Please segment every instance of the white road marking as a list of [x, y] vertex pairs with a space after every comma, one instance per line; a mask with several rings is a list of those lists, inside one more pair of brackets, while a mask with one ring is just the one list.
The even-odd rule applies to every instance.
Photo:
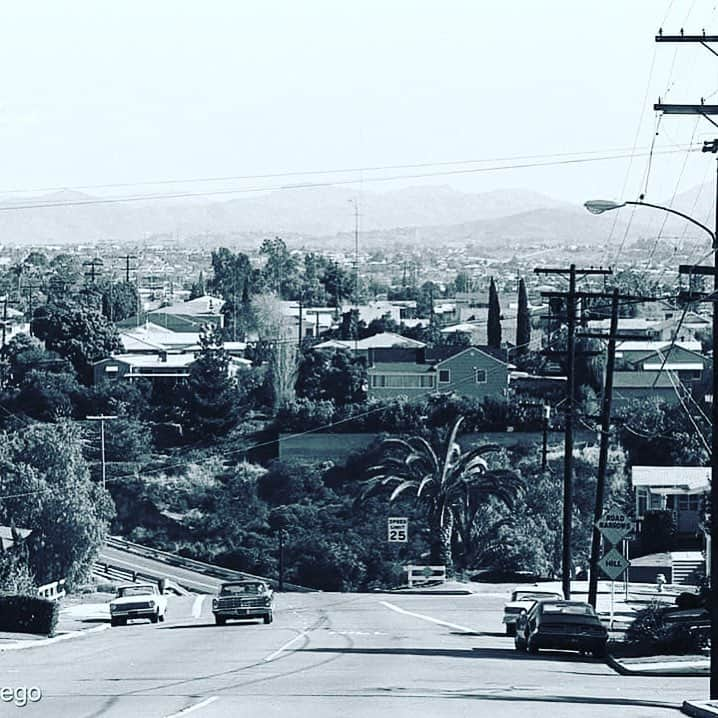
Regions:
[[197, 618], [201, 615], [202, 607], [204, 601], [206, 596], [202, 595], [198, 595], [195, 599], [192, 608], [192, 617]]
[[390, 609], [402, 614], [407, 615], [436, 624], [456, 629], [462, 632], [474, 634], [476, 630], [429, 616], [409, 611], [408, 611], [388, 602], [380, 601], [381, 604]]
[[209, 705], [213, 703], [219, 699], [216, 695], [205, 700], [193, 705], [183, 709], [175, 713], [165, 716], [165, 718], [176, 718], [187, 715], [193, 712]]
[[264, 662], [269, 662], [273, 660], [290, 647], [294, 643], [299, 639], [307, 636], [309, 634], [305, 631], [302, 631], [293, 638], [287, 642], [274, 652], [268, 656], [264, 658]]

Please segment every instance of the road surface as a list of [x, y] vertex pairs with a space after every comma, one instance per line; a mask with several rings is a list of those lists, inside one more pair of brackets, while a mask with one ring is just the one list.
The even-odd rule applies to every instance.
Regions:
[[507, 587], [483, 587], [480, 594], [461, 596], [314, 593], [278, 595], [274, 624], [240, 622], [217, 628], [212, 620], [210, 597], [171, 597], [166, 624], [134, 623], [48, 646], [0, 654], [0, 688], [39, 688], [43, 698], [22, 708], [0, 702], [0, 715], [47, 716], [62, 718], [248, 717], [321, 718], [449, 716], [453, 718], [482, 716], [571, 718], [618, 716], [622, 718], [676, 716], [683, 699], [707, 697], [707, 678], [620, 677], [604, 664], [572, 653], [541, 652], [538, 656], [516, 653], [500, 622]]

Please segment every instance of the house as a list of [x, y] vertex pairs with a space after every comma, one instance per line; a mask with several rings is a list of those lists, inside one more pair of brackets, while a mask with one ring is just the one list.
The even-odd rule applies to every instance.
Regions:
[[631, 479], [635, 494], [635, 514], [640, 524], [648, 511], [655, 510], [667, 510], [672, 512], [676, 529], [678, 534], [694, 535], [700, 531], [701, 501], [710, 488], [711, 472], [710, 467], [642, 466], [633, 466]]
[[[186, 302], [180, 302], [148, 311], [145, 315], [145, 320], [150, 323], [177, 332], [199, 332], [204, 325], [211, 324], [220, 327], [224, 327], [224, 320], [222, 309], [225, 303], [221, 298], [206, 295]], [[117, 323], [118, 328], [131, 328], [137, 326], [137, 317], [132, 317]]]
[[[93, 383], [96, 384], [106, 380], [126, 379], [131, 380], [142, 378], [153, 380], [158, 379], [183, 379], [189, 377], [190, 368], [196, 359], [195, 353], [175, 353], [161, 352], [155, 355], [143, 354], [117, 354], [93, 363]], [[228, 369], [229, 376], [234, 376], [241, 368], [251, 365], [251, 361], [241, 358], [231, 357]]]
[[[3, 310], [7, 317], [4, 323], [4, 334], [6, 342], [19, 334], [30, 334], [30, 323], [26, 321], [24, 313], [6, 305]], [[0, 317], [0, 328], [2, 325], [2, 321]]]
[[479, 399], [505, 400], [508, 384], [509, 367], [508, 363], [476, 347], [468, 347], [442, 359], [425, 361], [399, 362], [374, 361], [368, 364], [368, 397], [393, 398], [400, 396], [412, 398], [437, 392], [454, 393]]
[[667, 371], [673, 372], [682, 383], [700, 382], [703, 378], [703, 374], [706, 367], [706, 359], [701, 353], [701, 342], [646, 342], [626, 341], [616, 346], [616, 355], [617, 363], [631, 369], [648, 372]]
[[675, 376], [667, 372], [629, 371], [615, 371], [613, 377], [613, 404], [617, 407], [632, 401], [644, 401], [649, 399], [658, 403], [674, 404], [679, 402], [679, 393], [684, 390]]
[[147, 321], [142, 326], [118, 330], [125, 354], [158, 354], [163, 351], [186, 351], [199, 343], [200, 332], [177, 332]]
[[408, 338], [392, 332], [383, 332], [358, 340], [328, 340], [315, 345], [313, 349], [319, 351], [325, 350], [334, 351], [338, 349], [347, 349], [353, 352], [356, 356], [365, 358], [369, 364], [376, 361], [408, 361], [413, 362], [422, 360], [426, 344], [420, 341]]

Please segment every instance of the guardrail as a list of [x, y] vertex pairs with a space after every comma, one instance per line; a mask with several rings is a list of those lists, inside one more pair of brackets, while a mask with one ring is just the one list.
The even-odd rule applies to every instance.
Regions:
[[[108, 537], [106, 541], [107, 546], [150, 559], [160, 561], [169, 565], [198, 573], [224, 581], [251, 579], [261, 580], [271, 585], [276, 590], [278, 586], [278, 580], [270, 579], [245, 572], [238, 571], [191, 559], [115, 537]], [[296, 592], [315, 592], [313, 589], [284, 582], [284, 589]]]
[[38, 587], [38, 596], [55, 600], [65, 597], [66, 593], [65, 588], [65, 578], [57, 581], [43, 585]]
[[[123, 582], [128, 582], [147, 581], [159, 584], [163, 580], [167, 581], [165, 576], [159, 573], [148, 573], [120, 567], [104, 561], [95, 561], [93, 565], [92, 572], [95, 576]], [[181, 591], [186, 591], [190, 590], [196, 593], [213, 593], [194, 585], [190, 587], [174, 581], [168, 582], [170, 588]]]
[[446, 583], [446, 567], [443, 565], [409, 565], [404, 568], [408, 575], [408, 585], [410, 588], [418, 585], [437, 582], [442, 583]]

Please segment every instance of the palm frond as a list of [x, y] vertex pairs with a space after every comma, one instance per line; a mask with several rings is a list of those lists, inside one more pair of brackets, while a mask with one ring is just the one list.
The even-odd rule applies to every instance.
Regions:
[[408, 480], [399, 484], [394, 490], [390, 496], [389, 499], [390, 502], [394, 501], [397, 497], [407, 489], [411, 488], [416, 486], [416, 481], [412, 480]]

